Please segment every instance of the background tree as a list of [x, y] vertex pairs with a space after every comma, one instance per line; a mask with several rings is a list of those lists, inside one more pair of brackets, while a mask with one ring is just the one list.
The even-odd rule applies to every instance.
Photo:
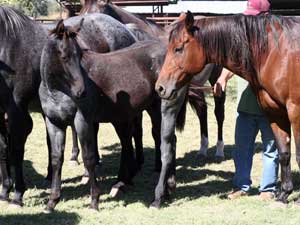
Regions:
[[5, 4], [12, 5], [22, 11], [31, 16], [35, 17], [39, 15], [47, 15], [48, 13], [48, 3], [52, 0], [0, 0], [0, 4]]

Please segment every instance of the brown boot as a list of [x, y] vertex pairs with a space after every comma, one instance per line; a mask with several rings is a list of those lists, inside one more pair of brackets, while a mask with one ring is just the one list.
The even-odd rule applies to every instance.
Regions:
[[275, 198], [275, 196], [273, 192], [262, 192], [259, 194], [259, 198], [262, 200], [267, 201], [271, 200]]
[[237, 191], [233, 191], [227, 195], [227, 198], [231, 200], [234, 200], [241, 197], [249, 195], [248, 194], [248, 193], [241, 190], [235, 190]]

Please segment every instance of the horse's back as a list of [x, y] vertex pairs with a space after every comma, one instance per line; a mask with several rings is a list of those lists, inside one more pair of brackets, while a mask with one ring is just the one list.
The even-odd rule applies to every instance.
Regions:
[[120, 49], [128, 46], [134, 43], [137, 40], [133, 34], [127, 27], [108, 15], [97, 13], [90, 13], [92, 14], [87, 14], [70, 18], [64, 21], [65, 25], [70, 26], [75, 26], [79, 24], [82, 19], [84, 19], [82, 29], [80, 32], [81, 37], [83, 37], [87, 43], [93, 40], [101, 40], [106, 41], [109, 47], [109, 51]]

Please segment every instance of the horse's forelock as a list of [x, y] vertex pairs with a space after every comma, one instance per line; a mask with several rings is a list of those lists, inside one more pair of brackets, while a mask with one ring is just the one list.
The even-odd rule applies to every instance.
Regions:
[[179, 22], [178, 22], [170, 32], [169, 38], [169, 42], [172, 42], [173, 41], [180, 36], [180, 34], [182, 31], [184, 27], [184, 23], [185, 22], [181, 21]]

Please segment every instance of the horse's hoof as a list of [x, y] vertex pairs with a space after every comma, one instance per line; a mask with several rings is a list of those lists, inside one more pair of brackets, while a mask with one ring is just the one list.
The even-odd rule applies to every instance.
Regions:
[[112, 188], [110, 192], [110, 196], [113, 198], [114, 198], [121, 194], [121, 193], [125, 193], [123, 192], [125, 185], [126, 184], [121, 181], [119, 181], [119, 182], [112, 186]]
[[218, 163], [222, 163], [220, 162], [224, 161], [225, 157], [224, 159], [224, 156], [215, 156], [215, 162]]
[[86, 184], [89, 182], [89, 177], [83, 176], [81, 182], [81, 184], [85, 185]]
[[76, 160], [70, 160], [69, 163], [71, 166], [77, 166], [81, 164]]
[[150, 204], [149, 208], [152, 209], [160, 209], [160, 205], [161, 205], [159, 200], [155, 200]]
[[280, 203], [287, 204], [288, 202], [286, 194], [282, 193], [276, 198], [276, 201]]
[[99, 211], [98, 204], [91, 204], [89, 207], [90, 210], [97, 211], [98, 212]]
[[43, 213], [46, 214], [50, 214], [54, 212], [54, 209], [49, 207], [45, 207], [47, 208], [44, 208]]

